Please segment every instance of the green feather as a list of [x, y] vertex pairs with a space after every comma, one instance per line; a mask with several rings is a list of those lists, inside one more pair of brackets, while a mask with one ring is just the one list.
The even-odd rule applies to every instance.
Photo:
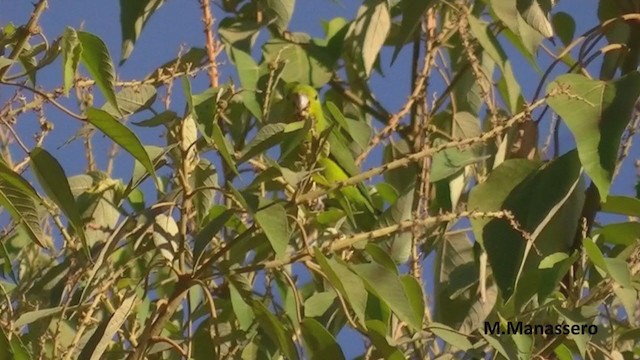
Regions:
[[[313, 129], [306, 136], [305, 142], [328, 142], [329, 152], [319, 150], [317, 154], [317, 166], [321, 169], [320, 173], [315, 175], [314, 179], [317, 183], [328, 186], [334, 183], [346, 180], [350, 177], [356, 175], [359, 171], [346, 143], [348, 140], [337, 131], [331, 129], [327, 120], [324, 115], [318, 92], [311, 86], [295, 83], [287, 85], [285, 89], [287, 98], [293, 109], [294, 121], [306, 120], [311, 122], [304, 128]], [[369, 214], [375, 214], [367, 189], [362, 183], [355, 186], [348, 186], [340, 189], [338, 196], [345, 199], [359, 212], [365, 212]]]

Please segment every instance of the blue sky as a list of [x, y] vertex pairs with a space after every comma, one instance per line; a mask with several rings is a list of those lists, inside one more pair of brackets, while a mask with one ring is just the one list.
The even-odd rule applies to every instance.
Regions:
[[[177, 57], [180, 47], [203, 46], [204, 42], [198, 1], [172, 0], [165, 3], [153, 16], [145, 28], [131, 56], [123, 66], [116, 68], [121, 81], [143, 77], [168, 60]], [[102, 38], [108, 46], [115, 64], [119, 62], [121, 36], [120, 31], [118, 1], [82, 1], [60, 0], [50, 2], [50, 7], [42, 16], [40, 24], [50, 41], [62, 33], [65, 27], [69, 26], [91, 32]], [[389, 111], [394, 112], [402, 106], [409, 92], [410, 50], [407, 46], [393, 66], [389, 67], [392, 49], [385, 49], [382, 54], [382, 65], [386, 76], [374, 75], [371, 81], [373, 91]], [[338, 1], [324, 0], [298, 0], [289, 30], [306, 32], [314, 36], [323, 36], [321, 21], [340, 16], [350, 19], [355, 16], [360, 2], [349, 0]], [[50, 107], [47, 112], [50, 121], [54, 123], [55, 131], [48, 138], [44, 145], [61, 161], [68, 175], [75, 175], [83, 172], [87, 163], [82, 155], [84, 151], [81, 142], [77, 141], [59, 150], [54, 150], [76, 132], [79, 123]], [[553, 12], [564, 11], [570, 13], [576, 20], [578, 35], [597, 23], [595, 14], [597, 5], [596, 0], [562, 0]], [[512, 47], [505, 45], [514, 66], [516, 78], [520, 81], [526, 99], [530, 99], [541, 76]], [[32, 9], [31, 1], [11, 0], [0, 0], [0, 26], [10, 21], [21, 25], [26, 22]], [[612, 190], [612, 194], [633, 194], [636, 178], [635, 169], [628, 160]], [[62, 68], [59, 60], [39, 74], [38, 84], [47, 90], [62, 84]], [[127, 179], [133, 164], [131, 158], [121, 152], [114, 176]], [[355, 356], [362, 345], [353, 341], [353, 334], [344, 333], [340, 338], [348, 357]], [[145, 143], [163, 145], [159, 133], [136, 127], [135, 131]], [[19, 125], [20, 134], [32, 134], [36, 131], [37, 123], [34, 118], [26, 118]], [[223, 56], [221, 82], [235, 76], [233, 68]], [[198, 93], [207, 88], [206, 76], [193, 81], [193, 92]], [[565, 144], [563, 152], [573, 146], [570, 133], [564, 128], [561, 133], [561, 139]], [[549, 57], [541, 51], [539, 55], [539, 64], [542, 69], [550, 62]], [[98, 153], [107, 153], [108, 141], [97, 140]], [[0, 101], [6, 100], [12, 90], [0, 87]], [[181, 99], [174, 99], [174, 109], [183, 109]], [[637, 158], [640, 152], [636, 144], [630, 158]], [[103, 168], [106, 164], [105, 158], [98, 158], [98, 165]], [[222, 10], [214, 7], [216, 16], [222, 16]], [[566, 70], [560, 65], [556, 74]], [[74, 101], [66, 101], [70, 106], [75, 107]], [[545, 129], [541, 129], [543, 142]]]

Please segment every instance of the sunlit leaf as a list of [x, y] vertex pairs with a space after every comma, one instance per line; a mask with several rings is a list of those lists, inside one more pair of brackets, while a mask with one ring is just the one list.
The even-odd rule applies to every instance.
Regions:
[[443, 324], [435, 323], [430, 323], [429, 326], [429, 330], [433, 332], [437, 336], [442, 339], [446, 342], [461, 350], [465, 351], [469, 349], [473, 346], [466, 336], [461, 334], [455, 330]]
[[267, 42], [263, 47], [263, 52], [266, 60], [275, 63], [276, 60], [284, 63], [284, 68], [281, 74], [282, 79], [287, 83], [298, 82], [310, 85], [314, 87], [321, 87], [331, 79], [333, 66], [336, 60], [326, 49], [311, 42], [305, 43], [294, 43], [278, 39], [274, 39]]
[[364, 286], [363, 280], [359, 276], [355, 274], [344, 264], [334, 259], [327, 258], [316, 248], [315, 256], [316, 260], [328, 278], [328, 280], [336, 290], [344, 296], [352, 307], [357, 319], [364, 324], [365, 318], [365, 312], [368, 294]]
[[63, 62], [63, 87], [65, 95], [68, 96], [70, 90], [73, 84], [77, 68], [79, 63], [82, 50], [82, 47], [79, 40], [78, 35], [73, 28], [67, 27], [64, 32], [61, 45], [63, 56], [62, 64]]
[[156, 98], [157, 93], [155, 87], [144, 84], [137, 87], [128, 87], [124, 88], [116, 94], [117, 101], [120, 111], [116, 110], [110, 102], [106, 104], [101, 108], [116, 118], [133, 114], [144, 110], [150, 108]]
[[553, 36], [553, 28], [549, 20], [546, 12], [542, 8], [538, 2], [538, 0], [517, 0], [517, 7], [521, 15], [527, 24], [528, 24], [546, 38], [549, 38]]
[[601, 211], [605, 212], [625, 215], [637, 217], [640, 217], [640, 199], [626, 196], [614, 196], [610, 195], [602, 205]]
[[270, 203], [266, 201], [260, 201], [260, 204], [258, 208], [254, 210], [254, 216], [256, 221], [264, 231], [275, 252], [277, 257], [282, 257], [286, 255], [285, 251], [289, 242], [290, 232], [286, 210], [281, 204], [275, 203]]
[[267, 16], [271, 18], [268, 21], [274, 25], [278, 32], [282, 32], [286, 30], [293, 14], [294, 9], [296, 0], [259, 0], [264, 3], [265, 9], [267, 9]]
[[120, 146], [142, 164], [149, 173], [156, 178], [154, 166], [148, 154], [142, 145], [140, 141], [132, 131], [105, 111], [94, 108], [88, 108], [87, 113], [88, 121], [106, 135], [113, 141]]
[[389, 33], [391, 28], [391, 20], [388, 5], [386, 0], [367, 0], [360, 6], [356, 19], [352, 24], [347, 35], [350, 40], [352, 56], [356, 59], [361, 62], [366, 76], [369, 77], [380, 52]]
[[575, 137], [580, 159], [586, 171], [598, 188], [601, 198], [606, 198], [609, 192], [614, 171], [621, 137], [632, 115], [636, 101], [640, 95], [640, 73], [634, 72], [613, 82], [607, 82], [589, 79], [581, 75], [569, 74], [558, 77], [547, 89], [547, 93], [551, 95], [548, 102], [555, 112], [561, 116]]
[[0, 205], [7, 210], [15, 222], [19, 224], [31, 240], [42, 247], [48, 247], [48, 241], [45, 240], [45, 235], [41, 227], [37, 207], [39, 197], [36, 192], [26, 180], [7, 166], [4, 162], [0, 161]]
[[248, 330], [253, 323], [254, 319], [254, 315], [253, 311], [250, 306], [246, 303], [234, 285], [230, 284], [229, 288], [230, 292], [230, 298], [234, 313], [235, 313], [241, 328], [246, 331]]
[[134, 308], [134, 305], [138, 297], [134, 294], [124, 299], [120, 305], [111, 316], [101, 322], [84, 346], [78, 358], [82, 360], [97, 360], [103, 358], [103, 355], [109, 345], [113, 340], [113, 338], [123, 325], [129, 315]]
[[48, 152], [42, 148], [38, 147], [31, 151], [30, 155], [31, 166], [40, 184], [46, 193], [60, 208], [67, 217], [76, 232], [82, 241], [85, 252], [89, 257], [89, 249], [84, 229], [84, 224], [75, 199], [72, 193], [64, 170], [58, 161]]
[[119, 109], [114, 89], [115, 81], [115, 70], [107, 47], [103, 41], [97, 36], [87, 32], [77, 31], [78, 40], [82, 46], [82, 51], [80, 55], [80, 60], [91, 76], [107, 101], [116, 109]]

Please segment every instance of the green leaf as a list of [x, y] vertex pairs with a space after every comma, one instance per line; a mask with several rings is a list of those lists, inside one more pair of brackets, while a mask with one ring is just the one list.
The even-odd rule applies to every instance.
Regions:
[[177, 113], [173, 111], [167, 110], [153, 116], [152, 118], [136, 122], [132, 122], [134, 125], [142, 127], [156, 127], [162, 125], [166, 125], [177, 119], [178, 119]]
[[585, 238], [583, 241], [583, 246], [589, 258], [593, 264], [602, 270], [606, 270], [606, 265], [604, 260], [605, 260], [604, 256], [596, 244], [593, 240], [589, 238]]
[[640, 328], [636, 328], [634, 329], [630, 329], [622, 331], [617, 340], [620, 342], [621, 341], [636, 340], [640, 337]]
[[10, 342], [7, 337], [4, 329], [0, 329], [0, 360], [30, 360], [32, 359], [24, 345], [22, 343], [20, 337], [15, 334], [12, 334], [12, 338]]
[[411, 276], [407, 275], [402, 275], [400, 279], [404, 288], [404, 291], [413, 309], [415, 315], [422, 323], [424, 316], [425, 310], [425, 306], [424, 295], [422, 287], [419, 281], [415, 278]]
[[360, 7], [356, 16], [356, 20], [352, 24], [346, 37], [351, 41], [351, 56], [361, 62], [363, 66], [365, 75], [368, 78], [371, 74], [374, 65], [389, 33], [391, 28], [391, 20], [388, 5], [386, 0], [366, 0]]
[[310, 85], [316, 88], [323, 87], [331, 78], [333, 73], [332, 71], [337, 58], [327, 51], [327, 48], [317, 45], [311, 42], [305, 43], [294, 43], [279, 39], [272, 39], [263, 45], [263, 53], [266, 61], [270, 63], [276, 63], [276, 60], [284, 63], [284, 69], [282, 70], [281, 77], [286, 83], [298, 82]]
[[27, 181], [11, 169], [0, 160], [0, 205], [6, 209], [16, 223], [20, 225], [30, 239], [41, 247], [46, 247], [46, 237], [40, 225], [40, 220], [38, 214], [37, 204], [39, 197], [36, 192]]
[[566, 345], [562, 344], [559, 345], [559, 346], [554, 349], [554, 352], [556, 356], [557, 356], [559, 360], [573, 360], [574, 358], [573, 353]]
[[522, 95], [522, 91], [519, 83], [515, 77], [511, 62], [507, 60], [504, 64], [503, 75], [498, 85], [500, 93], [506, 103], [507, 103], [512, 114], [518, 113], [524, 104], [524, 99]]
[[534, 339], [532, 335], [524, 334], [513, 334], [512, 339], [516, 347], [518, 354], [518, 358], [523, 360], [527, 359], [531, 359], [533, 354], [534, 348]]
[[435, 283], [434, 288], [435, 300], [438, 305], [434, 310], [434, 320], [456, 328], [463, 319], [471, 305], [461, 297], [454, 295], [461, 293], [477, 284], [478, 278], [478, 272], [474, 254], [473, 245], [465, 233], [458, 233], [445, 236], [441, 245], [437, 247], [437, 251], [434, 263]]
[[467, 17], [471, 32], [486, 52], [496, 63], [502, 69], [504, 69], [504, 65], [507, 60], [507, 56], [504, 50], [500, 44], [497, 38], [488, 26], [486, 22], [482, 21], [470, 13]]
[[232, 152], [232, 146], [229, 144], [220, 127], [215, 121], [212, 125], [212, 132], [210, 140], [212, 140], [221, 156], [225, 162], [234, 173], [239, 176], [239, 173], [237, 169], [234, 161], [231, 154]]
[[[559, 315], [559, 321], [567, 323], [570, 327], [576, 325], [581, 326], [588, 325], [598, 312], [592, 312], [588, 315], [589, 309], [586, 305], [578, 309], [570, 310], [560, 308], [556, 306], [555, 309]], [[581, 357], [584, 358], [591, 339], [591, 335], [587, 333], [571, 334], [570, 338], [575, 344]]]
[[606, 243], [618, 245], [629, 246], [635, 243], [640, 233], [640, 223], [636, 222], [624, 222], [620, 223], [614, 223], [608, 224], [594, 231], [595, 234], [599, 234], [604, 237]]
[[[20, 328], [26, 325], [28, 325], [43, 318], [58, 314], [65, 308], [60, 306], [58, 307], [50, 308], [31, 311], [21, 314], [18, 318], [13, 324], [15, 328]], [[66, 308], [69, 310], [73, 310], [72, 308]]]
[[324, 292], [318, 292], [312, 295], [304, 301], [304, 317], [319, 317], [323, 315], [330, 307], [334, 303], [336, 299], [336, 293], [332, 291], [328, 291]]
[[398, 42], [395, 47], [391, 62], [392, 65], [395, 61], [403, 46], [408, 42], [415, 38], [416, 32], [420, 27], [423, 17], [428, 9], [436, 2], [432, 0], [424, 0], [422, 1], [405, 1], [401, 2], [402, 10], [402, 19], [400, 25], [399, 35], [400, 37]]
[[570, 74], [560, 76], [548, 87], [547, 92], [551, 96], [547, 102], [559, 116], [561, 116], [575, 137], [580, 159], [586, 172], [596, 185], [602, 198], [607, 198], [616, 164], [620, 139], [628, 123], [631, 119], [635, 103], [640, 95], [640, 73], [634, 72], [612, 82], [607, 82], [588, 79], [582, 75]]
[[370, 256], [374, 262], [384, 267], [388, 270], [392, 272], [396, 275], [398, 275], [398, 270], [396, 265], [393, 260], [390, 256], [387, 251], [385, 251], [382, 247], [377, 244], [372, 243], [368, 243], [365, 248], [366, 253]]
[[132, 310], [137, 298], [136, 294], [133, 294], [122, 301], [120, 305], [110, 317], [102, 321], [102, 322], [95, 330], [89, 339], [78, 357], [79, 360], [98, 360], [103, 358], [103, 355], [109, 345], [113, 342], [113, 338], [123, 325]]
[[264, 2], [264, 6], [265, 12], [268, 17], [268, 23], [273, 24], [278, 32], [281, 33], [288, 29], [287, 28], [293, 14], [294, 9], [295, 5], [295, 0], [261, 0], [261, 2]]
[[564, 12], [558, 12], [553, 14], [552, 20], [552, 24], [555, 31], [557, 35], [565, 46], [568, 46], [572, 41], [575, 34], [576, 25], [575, 21], [572, 16]]
[[229, 56], [236, 66], [240, 83], [243, 89], [241, 96], [242, 101], [246, 108], [250, 111], [252, 115], [258, 119], [262, 119], [262, 109], [260, 104], [257, 99], [258, 83], [260, 76], [260, 68], [251, 55], [251, 54], [233, 47], [229, 49]]
[[372, 263], [366, 264], [358, 264], [352, 266], [353, 270], [362, 278], [367, 286], [368, 290], [377, 295], [386, 305], [390, 307], [400, 320], [404, 321], [415, 329], [420, 329], [422, 322], [422, 316], [417, 316], [414, 311], [412, 304], [407, 297], [402, 283], [397, 275], [380, 265]]
[[326, 275], [328, 280], [331, 284], [339, 293], [343, 295], [351, 306], [355, 314], [357, 319], [360, 323], [364, 323], [365, 319], [365, 313], [368, 295], [361, 278], [355, 274], [346, 266], [341, 262], [334, 259], [329, 259], [324, 256], [316, 246], [315, 251], [315, 258], [318, 263]]
[[173, 218], [164, 214], [157, 214], [154, 219], [152, 234], [152, 238], [155, 250], [157, 250], [164, 259], [169, 263], [173, 262], [175, 255], [178, 251], [178, 234], [179, 230], [177, 224]]
[[302, 129], [304, 125], [304, 121], [300, 121], [288, 124], [284, 123], [280, 123], [268, 124], [262, 127], [255, 136], [245, 147], [239, 160], [239, 161], [243, 162], [269, 149], [278, 144], [282, 143], [287, 137], [291, 137], [291, 133]]
[[601, 211], [609, 213], [640, 217], [640, 199], [631, 197], [623, 196], [611, 196], [611, 195], [606, 198], [606, 200], [601, 207]]
[[[429, 180], [433, 183], [444, 179], [458, 172], [466, 166], [482, 159], [482, 146], [472, 146], [466, 149], [449, 148], [439, 152], [434, 155]], [[481, 134], [480, 123], [476, 117], [467, 112], [458, 112], [452, 118], [452, 124], [451, 135], [454, 139], [459, 140], [476, 137]], [[434, 141], [434, 146], [441, 145], [449, 141], [442, 138], [436, 138]]]
[[264, 232], [278, 258], [286, 257], [286, 249], [289, 242], [290, 231], [286, 209], [281, 204], [275, 203], [269, 203], [261, 198], [258, 210], [254, 212], [254, 216], [255, 220]]
[[[502, 204], [506, 199], [514, 188], [530, 174], [535, 171], [539, 164], [535, 162], [523, 159], [515, 159], [506, 161], [493, 170], [487, 180], [473, 188], [469, 196], [469, 209], [480, 211], [497, 211], [502, 208]], [[491, 221], [488, 219], [473, 219], [471, 222], [476, 239], [481, 245], [485, 242], [483, 227]]]
[[119, 106], [119, 111], [114, 108], [112, 104], [106, 103], [101, 109], [118, 118], [129, 115], [151, 108], [151, 105], [155, 102], [157, 93], [156, 88], [147, 84], [143, 84], [136, 87], [126, 87], [116, 94], [117, 102]]
[[207, 360], [213, 358], [218, 358], [219, 356], [216, 351], [216, 346], [214, 340], [212, 339], [211, 326], [212, 319], [209, 318], [204, 321], [198, 326], [194, 332], [193, 339], [193, 349], [192, 360]]
[[565, 253], [555, 253], [546, 257], [540, 262], [539, 267], [541, 269], [546, 269], [551, 268], [556, 264], [570, 257]]
[[291, 337], [282, 325], [282, 321], [277, 318], [260, 302], [253, 299], [251, 304], [257, 320], [267, 336], [277, 345], [278, 345], [280, 350], [286, 359], [294, 360], [298, 359], [298, 355], [295, 344], [293, 342]]
[[631, 279], [631, 275], [626, 261], [622, 259], [614, 258], [605, 258], [604, 261], [606, 268], [607, 273], [611, 276], [612, 279], [622, 286], [628, 288], [632, 287]]
[[18, 60], [24, 69], [24, 73], [28, 78], [32, 85], [36, 85], [36, 80], [37, 62], [36, 57], [39, 53], [45, 49], [46, 45], [42, 43], [27, 49], [25, 48], [19, 56]]
[[[492, 172], [487, 180], [473, 189], [469, 198], [469, 209], [483, 212], [509, 210], [521, 228], [531, 236], [529, 241], [507, 221], [503, 219], [472, 219], [471, 223], [477, 241], [486, 249], [496, 282], [507, 298], [512, 294], [518, 281], [523, 273], [536, 277], [539, 262], [546, 256], [558, 252], [568, 252], [571, 246], [571, 240], [577, 228], [584, 199], [583, 183], [581, 179], [581, 168], [576, 152], [572, 151], [536, 169], [537, 162], [518, 159], [506, 160]], [[532, 296], [534, 287], [524, 283], [519, 289], [525, 292], [517, 301], [525, 301], [528, 296]], [[531, 251], [533, 247], [534, 242], [536, 251]]]
[[115, 71], [108, 49], [104, 43], [99, 37], [87, 32], [79, 31], [77, 35], [82, 47], [82, 51], [80, 56], [80, 60], [96, 83], [105, 98], [115, 109], [119, 109], [114, 89], [115, 81]]
[[244, 300], [234, 285], [231, 282], [229, 285], [230, 297], [232, 308], [235, 314], [241, 329], [246, 331], [250, 328], [253, 323], [254, 319], [254, 313], [252, 309]]
[[29, 154], [31, 162], [31, 166], [38, 180], [46, 194], [56, 203], [69, 220], [74, 229], [82, 241], [86, 255], [90, 257], [89, 249], [84, 229], [84, 225], [76, 202], [72, 193], [64, 170], [57, 160], [49, 153], [42, 148], [37, 147]]
[[553, 28], [545, 12], [540, 5], [537, 0], [517, 0], [517, 7], [521, 15], [525, 21], [529, 25], [543, 36], [548, 39], [553, 36]]
[[311, 318], [305, 318], [301, 324], [301, 329], [304, 342], [306, 346], [308, 355], [310, 360], [321, 359], [344, 359], [344, 355], [340, 347], [331, 333], [330, 333], [317, 321]]
[[613, 286], [613, 291], [621, 304], [622, 304], [627, 314], [634, 314], [636, 310], [636, 305], [638, 297], [638, 293], [637, 289], [632, 288], [628, 288], [620, 286]]
[[87, 118], [89, 122], [101, 131], [117, 144], [139, 161], [154, 179], [156, 179], [156, 175], [154, 166], [149, 156], [140, 141], [132, 131], [124, 125], [116, 120], [115, 118], [105, 111], [90, 107], [87, 111]]
[[239, 17], [226, 17], [219, 22], [218, 32], [221, 39], [225, 44], [229, 53], [232, 49], [236, 49], [245, 53], [249, 54], [260, 31], [262, 25], [249, 18]]
[[79, 40], [78, 35], [74, 29], [68, 26], [63, 33], [61, 45], [63, 56], [62, 65], [63, 63], [63, 88], [65, 96], [67, 97], [72, 86], [79, 62], [82, 51], [82, 46]]
[[4, 278], [10, 279], [16, 281], [17, 278], [13, 270], [12, 265], [12, 261], [10, 257], [10, 254], [5, 244], [2, 240], [5, 240], [0, 238], [0, 266], [1, 264], [0, 272], [0, 276]]
[[510, 337], [492, 336], [488, 333], [483, 332], [485, 331], [480, 331], [480, 335], [486, 340], [488, 344], [496, 350], [496, 351], [507, 359], [517, 359], [517, 352]]
[[473, 346], [466, 336], [447, 326], [443, 324], [433, 322], [429, 324], [429, 330], [437, 336], [449, 344], [463, 351], [466, 351], [472, 348]]
[[390, 344], [387, 335], [387, 325], [379, 320], [369, 320], [365, 323], [368, 331], [367, 335], [374, 346], [376, 351], [381, 355], [377, 355], [387, 360], [405, 360], [406, 358], [401, 351], [399, 351], [397, 347]]
[[4, 57], [0, 57], [0, 70], [1, 70], [6, 67], [9, 66], [15, 62], [16, 61], [7, 58], [3, 56]]
[[198, 189], [198, 191], [194, 193], [193, 200], [196, 210], [196, 220], [199, 229], [206, 215], [214, 201], [215, 189], [218, 185], [218, 177], [217, 172], [212, 163], [208, 159], [201, 158], [193, 172], [190, 180], [194, 189]]
[[[518, 1], [508, 0], [509, 1], [499, 0], [489, 0], [490, 5], [496, 17], [504, 23], [511, 32], [511, 37], [506, 33], [508, 39], [527, 57], [529, 61], [533, 60], [532, 55], [536, 53], [537, 48], [543, 40], [543, 35], [538, 31], [531, 27], [523, 17], [518, 9]], [[524, 0], [528, 2], [533, 0]], [[523, 5], [521, 8], [526, 9]]]
[[[128, 183], [127, 188], [124, 194], [126, 197], [132, 191], [138, 188], [138, 187], [150, 174], [143, 164], [136, 160], [134, 164], [131, 178]], [[154, 169], [158, 169], [166, 163], [166, 154], [173, 148], [161, 148], [161, 147], [145, 145], [143, 147], [152, 160], [154, 165]], [[161, 186], [160, 179], [155, 178], [156, 186]]]
[[206, 247], [217, 234], [225, 225], [231, 218], [234, 213], [232, 210], [219, 207], [214, 208], [215, 209], [221, 211], [218, 216], [212, 219], [209, 223], [205, 225], [203, 229], [198, 232], [194, 240], [194, 258], [198, 259]]
[[146, 0], [136, 1], [120, 0], [120, 18], [122, 37], [122, 45], [120, 65], [122, 65], [130, 55], [133, 50], [134, 46], [147, 22], [151, 16], [164, 2], [164, 0]]

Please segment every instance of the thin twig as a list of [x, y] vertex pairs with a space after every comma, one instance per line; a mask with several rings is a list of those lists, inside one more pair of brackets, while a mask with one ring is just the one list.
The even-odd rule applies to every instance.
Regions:
[[328, 194], [334, 191], [351, 185], [355, 185], [361, 182], [394, 169], [407, 166], [411, 163], [449, 148], [459, 147], [463, 147], [486, 141], [502, 134], [516, 124], [526, 120], [530, 111], [542, 105], [547, 101], [545, 97], [528, 106], [528, 110], [519, 113], [513, 116], [502, 124], [476, 137], [467, 138], [459, 141], [448, 142], [434, 148], [427, 148], [415, 153], [410, 154], [402, 158], [371, 169], [361, 173], [346, 180], [334, 183], [323, 189], [319, 189], [308, 193], [297, 198], [296, 204], [301, 204]]
[[[35, 6], [34, 11], [33, 11], [29, 20], [25, 26], [22, 31], [24, 32], [12, 49], [12, 51], [8, 57], [9, 60], [14, 60], [18, 59], [24, 48], [27, 45], [31, 35], [38, 33], [40, 31], [37, 24], [40, 17], [48, 5], [48, 0], [40, 0]], [[0, 80], [4, 79], [4, 76], [10, 68], [12, 66], [7, 66], [0, 69]]]

